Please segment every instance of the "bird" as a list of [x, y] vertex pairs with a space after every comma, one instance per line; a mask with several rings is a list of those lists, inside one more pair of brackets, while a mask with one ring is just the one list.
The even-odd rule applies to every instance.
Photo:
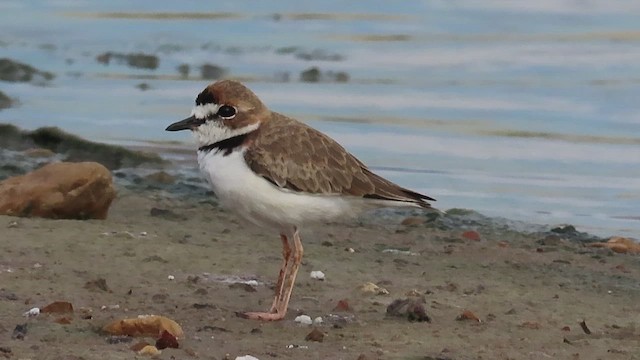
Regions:
[[332, 138], [300, 121], [270, 110], [255, 93], [240, 82], [232, 80], [220, 80], [209, 85], [197, 95], [190, 117], [169, 125], [165, 131], [189, 130], [195, 138], [199, 168], [223, 208], [260, 227], [279, 232], [282, 245], [282, 263], [275, 288], [275, 296], [269, 311], [236, 312], [240, 318], [268, 321], [280, 320], [285, 317], [297, 274], [303, 255], [300, 231], [305, 224], [320, 223], [350, 218], [367, 210], [384, 207], [408, 206], [433, 210], [430, 202], [436, 199], [400, 186], [374, 173], [363, 163]]

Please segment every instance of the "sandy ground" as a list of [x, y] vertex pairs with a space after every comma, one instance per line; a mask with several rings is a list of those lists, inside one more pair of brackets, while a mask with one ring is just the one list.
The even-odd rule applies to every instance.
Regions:
[[[187, 334], [179, 349], [164, 349], [159, 359], [224, 359], [249, 354], [261, 359], [530, 359], [640, 359], [640, 258], [589, 247], [563, 240], [551, 239], [542, 244], [539, 238], [515, 233], [483, 234], [480, 242], [462, 239], [461, 230], [439, 231], [421, 225], [410, 227], [390, 223], [344, 226], [331, 225], [304, 229], [305, 256], [286, 320], [267, 324], [235, 317], [238, 310], [266, 310], [272, 301], [272, 288], [281, 261], [279, 235], [244, 225], [209, 201], [181, 201], [157, 192], [135, 193], [121, 188], [107, 221], [73, 221], [0, 217], [0, 358], [21, 359], [129, 359], [141, 357], [128, 348], [136, 341], [111, 344], [99, 328], [113, 319], [149, 314], [166, 315], [181, 324]], [[388, 304], [410, 292], [424, 295], [431, 322], [414, 322], [384, 315]], [[60, 315], [23, 316], [24, 311], [58, 300], [70, 301], [76, 308], [69, 325], [55, 323]], [[301, 313], [326, 319], [319, 329], [326, 333], [323, 343], [304, 340], [313, 327], [299, 325], [292, 320]], [[255, 292], [217, 280], [233, 276], [260, 280]], [[388, 289], [390, 295], [367, 295], [358, 288], [369, 281]], [[347, 298], [353, 312], [333, 312], [336, 303]], [[25, 339], [13, 339], [15, 325], [28, 324]], [[105, 278], [108, 290], [86, 287], [85, 283]], [[172, 210], [174, 217], [151, 216], [151, 208]], [[465, 310], [471, 310], [481, 321], [455, 319]], [[312, 270], [322, 270], [327, 276], [325, 282], [309, 278]], [[382, 252], [390, 248], [408, 250], [411, 254]], [[592, 334], [586, 334], [578, 323], [584, 319]], [[331, 313], [338, 314], [349, 321], [338, 321]], [[92, 319], [82, 319], [90, 310]]]

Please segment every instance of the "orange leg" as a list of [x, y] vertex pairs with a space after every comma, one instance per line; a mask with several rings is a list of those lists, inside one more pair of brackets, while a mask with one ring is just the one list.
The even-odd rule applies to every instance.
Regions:
[[[239, 317], [256, 320], [273, 321], [283, 319], [286, 314], [289, 302], [303, 254], [303, 249], [300, 237], [296, 228], [293, 235], [293, 252], [292, 254], [286, 236], [281, 235], [283, 246], [283, 252], [284, 262], [279, 275], [274, 302], [269, 312], [256, 312], [236, 313]], [[290, 261], [293, 254], [293, 261]]]

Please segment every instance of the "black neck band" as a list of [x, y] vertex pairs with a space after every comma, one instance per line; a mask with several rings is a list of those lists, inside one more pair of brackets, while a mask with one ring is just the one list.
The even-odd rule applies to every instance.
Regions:
[[226, 156], [232, 153], [234, 149], [241, 146], [244, 142], [249, 133], [239, 135], [223, 140], [214, 143], [209, 145], [199, 147], [197, 150], [207, 152], [214, 151], [218, 152], [223, 151], [223, 155]]

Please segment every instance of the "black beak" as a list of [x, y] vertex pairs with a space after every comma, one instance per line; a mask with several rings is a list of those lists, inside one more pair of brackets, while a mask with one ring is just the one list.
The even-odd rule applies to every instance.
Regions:
[[191, 117], [185, 119], [174, 123], [168, 126], [165, 130], [168, 131], [172, 131], [191, 130], [202, 124], [205, 121], [195, 118], [195, 116], [191, 116]]

